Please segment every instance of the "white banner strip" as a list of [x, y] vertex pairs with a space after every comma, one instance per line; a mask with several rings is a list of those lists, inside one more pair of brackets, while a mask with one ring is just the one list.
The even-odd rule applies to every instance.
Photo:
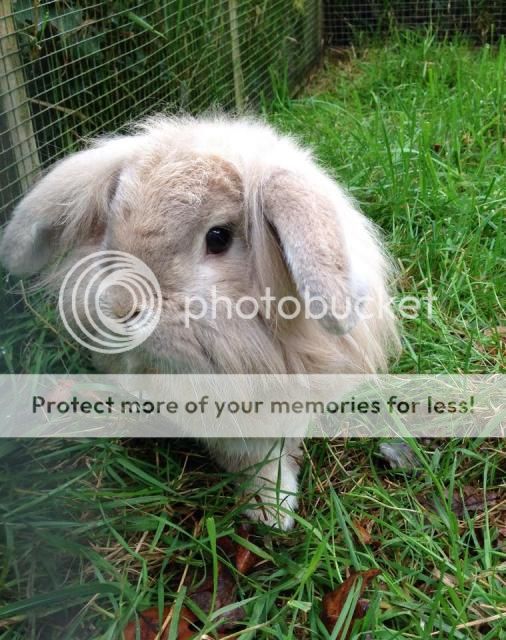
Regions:
[[206, 438], [351, 437], [506, 437], [506, 375], [148, 375], [95, 375], [0, 375], [0, 437], [187, 437]]

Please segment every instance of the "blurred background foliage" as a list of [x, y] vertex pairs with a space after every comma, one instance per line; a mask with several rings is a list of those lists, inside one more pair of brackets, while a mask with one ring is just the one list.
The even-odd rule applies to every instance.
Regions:
[[[146, 113], [161, 110], [200, 112], [215, 105], [225, 109], [254, 105], [271, 91], [273, 80], [287, 76], [292, 87], [299, 83], [318, 56], [320, 43], [318, 3], [295, 0], [283, 1], [233, 0], [152, 0], [140, 2], [131, 0], [92, 3], [78, 0], [41, 2], [34, 0], [17, 0], [11, 4], [41, 164], [46, 164], [80, 143], [82, 138], [104, 131], [114, 130]], [[237, 40], [237, 60], [233, 59], [234, 36]]]

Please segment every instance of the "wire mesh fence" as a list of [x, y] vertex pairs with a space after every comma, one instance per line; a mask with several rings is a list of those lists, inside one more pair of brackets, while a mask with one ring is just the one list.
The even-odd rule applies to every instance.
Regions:
[[71, 150], [79, 149], [84, 139], [100, 133], [116, 131], [130, 121], [159, 110], [198, 112], [213, 107], [239, 110], [256, 105], [278, 89], [294, 91], [318, 59], [323, 42], [339, 46], [356, 42], [362, 34], [384, 34], [393, 27], [433, 26], [445, 33], [465, 32], [481, 40], [492, 40], [506, 30], [506, 1], [500, 0], [327, 0], [287, 0], [112, 0], [107, 2], [88, 0], [0, 0], [0, 221], [31, 184], [39, 171]]
[[506, 33], [506, 0], [324, 0], [324, 28], [327, 44], [345, 46], [372, 35], [381, 36], [395, 28], [406, 28], [429, 27], [443, 35], [465, 34], [480, 42], [491, 42]]
[[322, 41], [322, 12], [319, 0], [118, 0], [94, 2], [75, 0], [0, 0], [0, 209], [3, 217], [42, 169], [68, 152], [80, 147], [84, 139], [99, 133], [116, 131], [133, 119], [162, 110], [196, 112], [212, 107], [239, 110], [256, 105], [280, 86], [295, 88], [318, 58]]

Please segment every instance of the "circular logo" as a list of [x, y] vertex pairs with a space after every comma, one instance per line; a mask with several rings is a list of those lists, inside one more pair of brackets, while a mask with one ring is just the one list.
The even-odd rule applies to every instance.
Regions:
[[73, 265], [66, 274], [59, 291], [58, 307], [64, 326], [76, 341], [92, 351], [108, 354], [115, 354], [132, 350], [146, 340], [156, 327], [160, 318], [162, 301], [161, 291], [157, 278], [151, 270], [143, 261], [132, 255], [121, 251], [99, 251], [86, 256]]

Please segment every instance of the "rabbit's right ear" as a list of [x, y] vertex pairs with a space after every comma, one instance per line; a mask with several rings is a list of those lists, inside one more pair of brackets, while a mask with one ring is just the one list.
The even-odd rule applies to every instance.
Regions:
[[50, 260], [71, 247], [90, 239], [99, 237], [104, 233], [109, 206], [115, 192], [121, 170], [132, 153], [133, 138], [125, 137], [106, 141], [93, 148], [75, 154], [57, 163], [32, 189], [16, 207], [0, 241], [0, 259], [9, 271], [17, 275], [35, 273], [44, 267]]
[[[339, 333], [346, 333], [351, 330], [358, 320], [357, 310], [367, 292], [368, 283], [365, 278], [356, 276], [357, 269], [353, 269], [346, 234], [340, 219], [355, 218], [355, 232], [358, 237], [365, 236], [364, 240], [370, 242], [360, 215], [337, 187], [318, 170], [306, 175], [279, 168], [262, 185], [260, 201], [261, 216], [272, 230], [272, 234], [277, 240], [285, 263], [300, 297], [308, 302], [309, 308], [322, 322], [326, 328]], [[268, 261], [263, 254], [257, 264], [257, 273], [265, 272], [263, 265]], [[377, 252], [373, 245], [372, 252]]]

